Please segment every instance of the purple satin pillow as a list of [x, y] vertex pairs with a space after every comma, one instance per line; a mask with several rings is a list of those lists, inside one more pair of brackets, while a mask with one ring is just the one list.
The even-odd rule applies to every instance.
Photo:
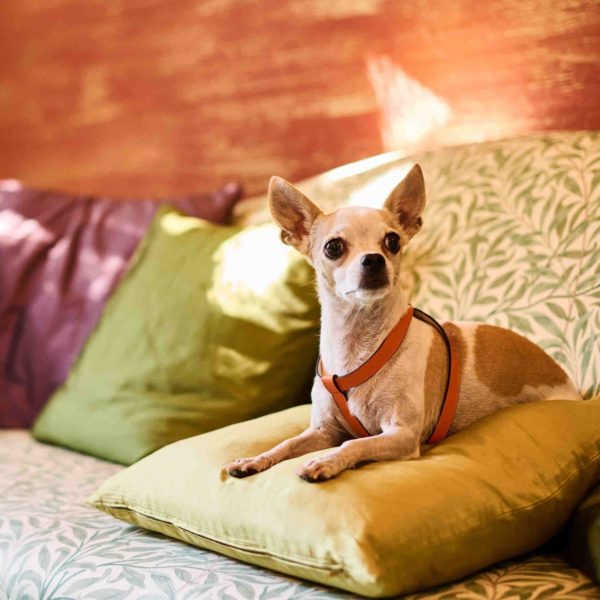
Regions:
[[0, 427], [29, 427], [54, 390], [64, 382], [72, 365], [99, 319], [105, 303], [125, 273], [130, 260], [160, 205], [167, 203], [187, 214], [217, 223], [228, 223], [234, 203], [242, 196], [241, 185], [231, 183], [218, 191], [165, 200], [116, 200], [99, 197], [86, 197], [29, 188], [14, 180], [0, 180]]

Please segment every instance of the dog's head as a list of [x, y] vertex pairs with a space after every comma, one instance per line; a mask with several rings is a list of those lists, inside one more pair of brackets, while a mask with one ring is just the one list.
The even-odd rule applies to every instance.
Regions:
[[291, 245], [308, 258], [314, 265], [321, 288], [348, 302], [366, 304], [384, 298], [397, 284], [402, 251], [411, 238], [418, 232], [422, 224], [421, 216], [425, 203], [425, 192], [423, 176], [419, 165], [415, 165], [405, 178], [398, 184], [385, 201], [382, 209], [359, 207], [341, 208], [329, 214], [322, 213], [320, 209], [291, 184], [279, 177], [272, 177], [269, 188], [269, 203], [272, 216], [282, 231], [281, 236], [284, 242]]

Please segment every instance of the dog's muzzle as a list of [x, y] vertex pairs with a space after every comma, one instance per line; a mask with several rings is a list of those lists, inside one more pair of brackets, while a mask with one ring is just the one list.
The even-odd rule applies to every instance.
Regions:
[[362, 269], [360, 284], [360, 289], [372, 290], [379, 289], [388, 285], [389, 281], [386, 266], [386, 262], [384, 256], [378, 253], [365, 254], [362, 258], [360, 262]]

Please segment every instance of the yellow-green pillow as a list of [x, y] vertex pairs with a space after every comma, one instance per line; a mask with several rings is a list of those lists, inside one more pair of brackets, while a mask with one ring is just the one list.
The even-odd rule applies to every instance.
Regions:
[[539, 546], [557, 532], [581, 497], [600, 475], [600, 399], [583, 402], [553, 401], [512, 407], [484, 419], [448, 439], [417, 460], [374, 463], [343, 473], [339, 478], [319, 484], [306, 483], [294, 474], [299, 465], [323, 451], [286, 461], [261, 474], [243, 479], [233, 479], [222, 472], [221, 466], [238, 457], [256, 454], [303, 430], [309, 422], [309, 406], [301, 406], [172, 444], [107, 480], [90, 500], [91, 504], [123, 520], [253, 564], [378, 598], [443, 583]]
[[313, 284], [313, 269], [294, 250], [281, 243], [277, 227], [269, 225], [246, 228], [219, 226], [166, 209], [157, 215], [128, 274], [107, 305], [98, 328], [94, 331], [65, 384], [55, 393], [34, 425], [34, 437], [127, 465], [173, 441], [281, 409], [308, 400], [316, 360], [319, 308]]

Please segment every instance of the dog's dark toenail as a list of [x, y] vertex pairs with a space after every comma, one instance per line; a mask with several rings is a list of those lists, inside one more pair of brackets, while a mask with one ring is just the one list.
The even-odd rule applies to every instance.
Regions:
[[309, 483], [317, 483], [317, 482], [325, 480], [325, 478], [319, 476], [317, 477], [313, 477], [309, 475], [303, 474], [304, 475], [299, 475], [300, 478]]
[[245, 470], [237, 469], [233, 469], [229, 471], [229, 473], [232, 477], [239, 478], [244, 478], [248, 476], [256, 474], [258, 472], [254, 469], [249, 469]]

